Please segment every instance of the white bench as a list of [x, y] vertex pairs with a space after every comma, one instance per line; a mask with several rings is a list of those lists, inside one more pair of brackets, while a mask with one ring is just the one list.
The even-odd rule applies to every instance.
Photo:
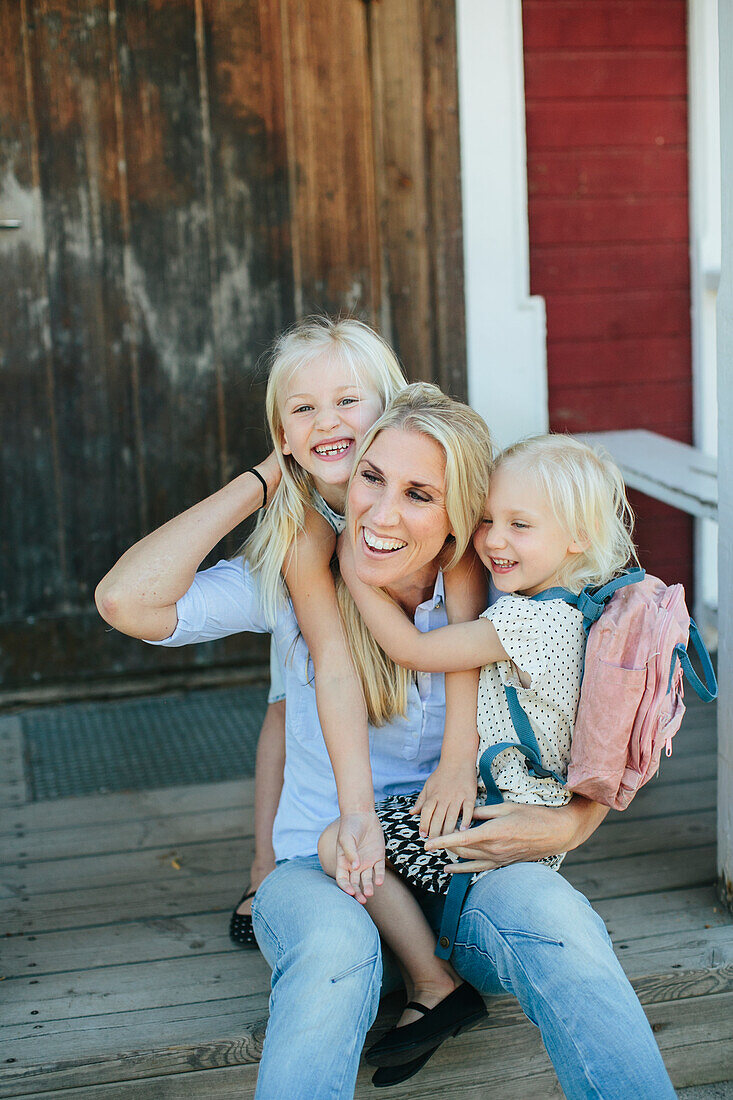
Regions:
[[691, 446], [646, 430], [627, 430], [587, 433], [577, 437], [592, 446], [602, 445], [619, 466], [627, 486], [696, 516], [716, 520], [718, 516], [717, 459]]

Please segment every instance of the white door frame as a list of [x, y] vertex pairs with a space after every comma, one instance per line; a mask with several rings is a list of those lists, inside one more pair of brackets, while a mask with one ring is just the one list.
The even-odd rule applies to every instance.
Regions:
[[545, 300], [529, 294], [529, 251], [524, 81], [521, 0], [457, 0], [458, 65], [467, 338], [468, 388], [470, 404], [487, 420], [497, 443], [502, 446], [527, 435], [548, 430]]
[[[692, 333], [693, 439], [696, 447], [708, 454], [717, 454], [716, 304], [721, 262], [720, 110], [719, 101], [717, 0], [688, 0], [688, 72], [691, 308]], [[695, 617], [705, 632], [708, 644], [714, 644], [717, 619], [717, 524], [710, 520], [695, 520]]]

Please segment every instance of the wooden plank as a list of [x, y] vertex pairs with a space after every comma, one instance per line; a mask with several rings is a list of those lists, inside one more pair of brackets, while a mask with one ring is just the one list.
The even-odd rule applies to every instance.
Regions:
[[179, 814], [195, 814], [220, 809], [241, 807], [245, 811], [253, 808], [254, 780], [250, 778], [217, 783], [178, 786], [152, 790], [118, 792], [27, 804], [12, 811], [0, 811], [0, 832], [7, 833], [20, 829], [27, 834], [73, 826], [92, 829], [99, 825], [141, 821]]
[[695, 930], [724, 927], [730, 928], [730, 917], [718, 901], [712, 883], [702, 887], [688, 889], [678, 888], [669, 891], [643, 892], [628, 897], [596, 899], [593, 906], [603, 918], [619, 952], [624, 952], [630, 946], [655, 935], [664, 935], [675, 932], [685, 936]]
[[593, 48], [605, 50], [616, 48], [638, 49], [684, 47], [686, 43], [686, 9], [683, 0], [666, 0], [662, 5], [656, 0], [602, 0], [589, 4], [584, 0], [555, 0], [549, 5], [546, 0], [523, 0], [524, 46], [526, 52], [547, 49]]
[[670, 836], [674, 836], [675, 847], [682, 848], [714, 843], [716, 836], [716, 814], [713, 809], [680, 817], [675, 815], [655, 817], [650, 820], [631, 819], [603, 826], [578, 849], [568, 854], [563, 866], [570, 867], [585, 863], [596, 863], [609, 858], [616, 858], [661, 851], [669, 847]]
[[430, 0], [422, 4], [425, 69], [424, 107], [426, 123], [426, 155], [431, 217], [431, 275], [436, 337], [434, 378], [444, 391], [463, 401], [468, 401], [464, 284], [463, 224], [459, 117], [456, 6], [453, 0]]
[[603, 338], [610, 340], [644, 335], [652, 329], [662, 336], [686, 336], [689, 332], [689, 318], [684, 311], [689, 302], [689, 293], [685, 290], [657, 290], [643, 289], [614, 293], [593, 293], [577, 291], [565, 294], [554, 290], [546, 294], [548, 316], [552, 325], [553, 337], [559, 340]]
[[629, 97], [657, 96], [661, 87], [667, 95], [687, 96], [687, 58], [685, 48], [658, 51], [638, 49], [609, 51], [595, 50], [590, 58], [586, 50], [551, 49], [544, 53], [532, 49], [525, 79], [525, 94], [528, 100], [548, 97], [579, 98], [591, 98], [605, 96], [618, 97], [620, 88]]
[[370, 50], [373, 91], [374, 132], [377, 163], [380, 233], [382, 256], [385, 329], [391, 333], [395, 348], [413, 379], [431, 380], [434, 375], [436, 353], [430, 265], [431, 218], [426, 150], [424, 31], [420, 0], [397, 0], [392, 4], [369, 7]]
[[120, 921], [160, 919], [215, 910], [228, 913], [242, 888], [242, 873], [252, 859], [252, 849], [244, 846], [228, 871], [191, 877], [177, 875], [168, 863], [168, 873], [150, 881], [126, 883], [130, 889], [104, 885], [85, 889], [52, 892], [34, 896], [31, 904], [29, 896], [6, 889], [0, 892], [0, 918], [5, 934], [17, 935], [84, 927], [97, 924], [115, 924]]
[[[658, 241], [627, 243], [622, 246], [610, 243], [569, 246], [556, 244], [553, 240], [549, 245], [535, 245], [532, 254], [532, 276], [537, 285], [551, 286], [555, 292], [610, 290], [623, 291], [653, 287], [664, 287], [677, 290], [689, 288], [689, 261], [685, 264], [684, 248], [678, 244]], [[542, 212], [538, 211], [536, 217], [541, 220]]]
[[[119, 211], [121, 178], [116, 142], [114, 71], [108, 15], [95, 0], [85, 0], [71, 8], [61, 0], [45, 4], [29, 3], [34, 29], [29, 48], [37, 120], [49, 304], [49, 322], [53, 336], [54, 395], [68, 567], [67, 590], [48, 593], [43, 612], [60, 615], [90, 607], [94, 580], [106, 570], [116, 545], [128, 545], [139, 526], [140, 487], [133, 459], [128, 466], [125, 456], [137, 453], [127, 373], [129, 367]], [[71, 674], [72, 656], [61, 654], [54, 675]], [[5, 678], [20, 678], [20, 668]]]
[[553, 407], [554, 431], [562, 430], [577, 434], [593, 431], [613, 430], [620, 422], [630, 428], [651, 427], [654, 431], [673, 437], [689, 437], [689, 422], [687, 415], [691, 409], [691, 389], [689, 383], [678, 382], [646, 384], [639, 382], [621, 389], [617, 386], [561, 387], [550, 385], [549, 392]]
[[143, 850], [147, 848], [168, 847], [184, 848], [188, 845], [211, 839], [243, 839], [252, 837], [252, 807], [238, 806], [219, 810], [169, 815], [142, 820], [97, 826], [93, 831], [81, 825], [34, 832], [32, 836], [11, 834], [0, 837], [0, 864], [20, 860], [44, 860], [69, 858], [81, 855]]
[[611, 455], [620, 467], [627, 485], [695, 515], [716, 519], [718, 511], [717, 459], [688, 445], [646, 430], [595, 433], [584, 437], [591, 445], [602, 445]]
[[186, 889], [180, 884], [192, 878], [201, 878], [241, 866], [242, 855], [252, 847], [251, 837], [243, 840], [237, 839], [214, 839], [190, 845], [96, 854], [68, 858], [60, 862], [56, 860], [28, 862], [21, 865], [5, 865], [1, 871], [4, 884], [22, 891], [29, 896], [73, 893], [80, 890], [108, 888], [111, 892], [120, 887], [156, 882], [179, 882], [179, 889]]
[[[85, 928], [82, 936], [77, 929], [7, 937], [3, 943], [2, 973], [5, 979], [13, 977], [37, 977], [50, 972], [79, 970], [99, 965], [110, 966], [145, 962], [166, 959], [186, 959], [233, 949], [228, 934], [229, 913], [239, 895], [232, 893], [230, 909], [187, 914], [182, 911], [164, 917]], [[245, 966], [248, 952], [241, 952]]]
[[[552, 198], [536, 197], [531, 202], [529, 216], [532, 244], [572, 246], [586, 244], [609, 244], [622, 242], [632, 244], [655, 242], [661, 238], [678, 243], [680, 250], [684, 251], [687, 240], [687, 200], [662, 196], [640, 196], [633, 199], [597, 198], [578, 199], [571, 196]], [[649, 325], [648, 335], [654, 334], [654, 327]], [[548, 285], [544, 285], [543, 292], [553, 289]]]
[[644, 102], [642, 111], [638, 99], [631, 100], [619, 99], [611, 101], [603, 99], [579, 101], [537, 100], [526, 104], [527, 144], [534, 150], [576, 148], [594, 148], [674, 146], [685, 146], [687, 137], [687, 113], [686, 100], [682, 97], [665, 99], [648, 97]]
[[[280, 5], [272, 2], [254, 3], [250, 0], [209, 0], [197, 3], [197, 65], [201, 111], [202, 142], [206, 153], [206, 199], [209, 224], [209, 262], [212, 280], [211, 313], [217, 369], [221, 477], [224, 481], [252, 464], [253, 456], [266, 453], [263, 419], [266, 373], [257, 367], [263, 349], [294, 320], [293, 278], [288, 183]], [[231, 538], [231, 553], [242, 542]]]
[[[40, 185], [41, 161], [32, 59], [33, 20], [28, 18], [28, 4], [4, 0], [0, 4], [0, 35], [3, 45], [0, 79], [0, 217], [21, 221], [18, 230], [0, 230], [0, 292], [4, 304], [0, 314], [0, 405], [3, 410], [3, 466], [8, 485], [23, 486], [23, 492], [5, 493], [2, 530], [3, 571], [0, 581], [0, 604], [4, 619], [41, 613], [48, 604], [48, 587], [55, 593], [65, 592], [67, 567], [66, 533], [62, 521], [64, 505], [59, 463], [59, 450], [49, 306], [43, 200]], [[14, 647], [3, 646], [6, 665], [16, 659]], [[45, 430], [34, 430], [41, 416]], [[38, 530], [46, 532], [39, 540]]]
[[643, 818], [684, 812], [688, 807], [690, 811], [713, 809], [716, 804], [716, 785], [713, 779], [691, 780], [681, 796], [675, 784], [658, 784], [653, 780], [644, 788], [623, 813], [624, 820], [638, 820]]
[[609, 897], [619, 897], [654, 890], [665, 890], [707, 885], [715, 881], [715, 845], [703, 846], [627, 858], [610, 859], [601, 864], [584, 864], [570, 865], [565, 875], [572, 885], [592, 901]]
[[443, 0], [399, 0], [393, 4], [369, 6], [369, 23], [382, 266], [384, 274], [383, 328], [389, 332], [410, 377], [437, 381], [445, 391], [465, 400], [465, 333], [463, 301], [463, 270], [455, 14], [454, 5]]
[[283, 16], [285, 96], [295, 277], [295, 309], [297, 315], [317, 311], [355, 310], [367, 320], [375, 322], [381, 299], [374, 167], [365, 6], [357, 0], [324, 0], [310, 6], [306, 20], [299, 0], [283, 0]]
[[[607, 150], [576, 149], [550, 150], [531, 150], [528, 156], [528, 193], [532, 203], [539, 197], [566, 198], [570, 197], [605, 198], [684, 195], [688, 192], [688, 166], [686, 149], [665, 149], [662, 154], [657, 146], [652, 149], [637, 147], [632, 149], [618, 148]], [[534, 66], [533, 61], [525, 71], [528, 75]]]
[[85, 1017], [157, 1008], [160, 1004], [162, 992], [168, 1006], [192, 1004], [201, 1001], [215, 1001], [241, 996], [240, 1009], [242, 1028], [266, 1015], [271, 973], [259, 952], [244, 952], [231, 945], [222, 953], [193, 957], [178, 965], [172, 965], [169, 959], [147, 962], [144, 967], [145, 982], [141, 983], [140, 965], [123, 965], [43, 975], [36, 985], [27, 978], [8, 978], [4, 983], [3, 1026], [13, 1026], [81, 1019]]
[[553, 384], [557, 386], [609, 384], [620, 379], [625, 381], [643, 377], [651, 381], [679, 380], [689, 377], [689, 342], [674, 337], [643, 336], [609, 341], [552, 340], [548, 347], [548, 354], [553, 360]]

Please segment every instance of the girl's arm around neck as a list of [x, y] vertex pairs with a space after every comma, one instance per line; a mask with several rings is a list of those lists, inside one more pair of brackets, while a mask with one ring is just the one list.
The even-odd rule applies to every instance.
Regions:
[[[463, 827], [470, 826], [477, 792], [476, 769], [478, 738], [476, 722], [479, 669], [465, 671], [448, 673], [445, 678], [446, 714], [440, 762], [423, 787], [415, 806], [421, 815], [420, 829], [423, 835], [435, 836], [453, 831], [460, 820]], [[450, 623], [475, 620], [486, 604], [487, 592], [485, 572], [473, 549], [469, 549], [459, 563], [444, 576], [446, 609]]]
[[354, 598], [360, 613], [368, 628], [387, 655], [398, 664], [408, 669], [426, 672], [455, 672], [473, 669], [492, 662], [509, 659], [493, 626], [487, 619], [475, 619], [422, 633], [399, 607], [384, 593], [361, 582], [355, 574], [348, 545], [344, 545], [341, 558], [342, 574]]
[[[96, 604], [102, 618], [117, 630], [133, 637], [160, 640], [170, 637], [177, 625], [176, 603], [191, 586], [196, 571], [207, 554], [231, 531], [261, 506], [263, 491], [260, 481], [250, 472], [245, 472], [218, 491], [146, 536], [127, 551], [100, 582], [95, 593]], [[273, 454], [256, 467], [268, 483], [268, 500], [280, 482], [280, 469]]]

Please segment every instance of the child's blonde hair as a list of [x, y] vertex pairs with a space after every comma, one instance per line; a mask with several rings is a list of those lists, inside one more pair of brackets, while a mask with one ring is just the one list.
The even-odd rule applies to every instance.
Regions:
[[266, 509], [259, 516], [257, 526], [240, 551], [250, 564], [252, 572], [259, 575], [263, 609], [268, 623], [273, 627], [284, 592], [282, 577], [283, 563], [304, 524], [305, 512], [315, 488], [311, 477], [292, 457], [282, 452], [283, 424], [279, 405], [283, 388], [298, 369], [324, 357], [346, 364], [352, 371], [355, 385], [372, 387], [385, 407], [406, 383], [394, 351], [372, 328], [356, 319], [333, 320], [325, 316], [313, 316], [302, 321], [276, 339], [270, 354], [270, 365], [265, 405], [268, 426], [272, 443], [282, 474], [281, 481]]
[[556, 520], [575, 542], [588, 545], [580, 552], [569, 556], [558, 576], [559, 585], [577, 594], [585, 585], [603, 585], [619, 574], [632, 562], [639, 564], [632, 538], [634, 516], [626, 496], [625, 486], [619, 469], [605, 451], [594, 449], [568, 435], [548, 434], [519, 441], [500, 453], [495, 461], [495, 469], [508, 464], [519, 464], [532, 475], [549, 502]]
[[[440, 445], [445, 455], [445, 506], [453, 536], [448, 539], [437, 565], [448, 571], [460, 561], [484, 513], [492, 455], [492, 443], [486, 423], [474, 410], [448, 397], [436, 386], [426, 383], [414, 383], [404, 388], [366, 435], [356, 457], [352, 479], [362, 458], [380, 432], [395, 428], [428, 436]], [[370, 722], [374, 725], [382, 725], [396, 715], [406, 713], [408, 694], [412, 673], [395, 664], [382, 650], [364, 624], [346, 584], [339, 578], [337, 592], [348, 645], [361, 682]]]

